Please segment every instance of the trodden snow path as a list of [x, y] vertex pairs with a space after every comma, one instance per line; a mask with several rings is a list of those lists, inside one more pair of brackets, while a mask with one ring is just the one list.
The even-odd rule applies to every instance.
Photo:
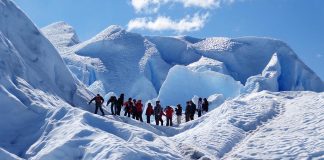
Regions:
[[[324, 93], [318, 94], [312, 93], [304, 94], [308, 92], [288, 92], [286, 93], [281, 93], [277, 101], [281, 103], [282, 105], [281, 109], [277, 117], [273, 119], [248, 135], [242, 142], [235, 146], [233, 150], [224, 156], [223, 159], [296, 159], [324, 159], [324, 140], [323, 136], [324, 132]], [[278, 95], [280, 93], [272, 93]]]
[[[317, 125], [323, 126], [324, 112], [324, 93], [304, 92], [270, 92], [264, 91], [262, 92], [241, 96], [233, 100], [227, 101], [223, 104], [200, 119], [184, 124], [178, 128], [181, 132], [170, 137], [173, 142], [177, 143], [177, 149], [185, 159], [265, 159], [288, 158], [314, 158], [323, 156], [324, 143], [320, 133], [324, 133], [324, 128]], [[193, 128], [181, 129], [191, 125], [195, 124]], [[288, 135], [281, 139], [283, 135]], [[310, 116], [316, 113], [316, 116]]]
[[[246, 137], [241, 141], [234, 146], [233, 147], [229, 152], [224, 154], [222, 158], [223, 159], [227, 159], [231, 157], [227, 156], [234, 152], [237, 152], [237, 150], [241, 149], [241, 146], [246, 143], [246, 142], [251, 140], [252, 137], [264, 128], [266, 128], [268, 124], [269, 124], [277, 119], [279, 119], [285, 112], [285, 108], [282, 103], [276, 103], [275, 108], [276, 112], [275, 116], [262, 123], [259, 127], [254, 130], [249, 130], [251, 131], [246, 132]], [[277, 98], [273, 98], [277, 101], [275, 102], [280, 102]]]

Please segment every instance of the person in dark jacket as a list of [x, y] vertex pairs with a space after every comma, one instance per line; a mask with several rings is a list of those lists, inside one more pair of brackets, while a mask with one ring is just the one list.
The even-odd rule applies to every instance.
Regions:
[[136, 103], [136, 119], [141, 121], [142, 123], [143, 121], [142, 115], [143, 113], [143, 105], [141, 101], [142, 100], [138, 100]]
[[124, 112], [125, 110], [124, 116], [126, 116], [130, 117], [131, 111], [131, 109], [133, 106], [132, 98], [129, 98], [127, 102], [125, 102], [124, 107], [125, 105]]
[[135, 99], [133, 99], [133, 104], [131, 108], [131, 110], [132, 118], [135, 119], [137, 118], [137, 110], [136, 106], [137, 100]]
[[121, 109], [124, 103], [124, 94], [121, 94], [118, 99], [116, 105], [116, 114], [119, 115], [120, 115]]
[[89, 103], [89, 106], [94, 100], [95, 102], [95, 107], [96, 105], [95, 114], [97, 114], [98, 110], [99, 108], [102, 114], [103, 117], [105, 115], [103, 110], [102, 107], [103, 102], [104, 104], [104, 99], [101, 95], [100, 97], [100, 94], [96, 94], [98, 95], [96, 96], [92, 99], [91, 100]]
[[204, 112], [208, 112], [209, 108], [209, 103], [207, 99], [205, 97], [203, 100], [202, 107], [204, 111]]
[[176, 109], [175, 109], [177, 117], [177, 124], [180, 125], [181, 124], [182, 112], [182, 108], [180, 104], [178, 104]]
[[190, 114], [191, 112], [190, 111], [191, 105], [189, 101], [187, 101], [186, 104], [185, 117], [186, 122], [190, 121]]
[[201, 117], [203, 109], [202, 106], [203, 101], [202, 103], [202, 98], [199, 98], [198, 102], [197, 106], [198, 105], [197, 107], [198, 117]]
[[154, 113], [155, 117], [156, 125], [159, 125], [159, 122], [161, 122], [161, 126], [163, 126], [163, 121], [162, 117], [163, 113], [163, 109], [160, 104], [160, 101], [156, 101], [156, 106], [154, 108]]
[[190, 120], [194, 120], [194, 116], [197, 109], [196, 105], [192, 102], [194, 101], [190, 101]]
[[167, 121], [166, 126], [173, 126], [172, 119], [174, 110], [173, 109], [171, 106], [167, 106], [165, 110], [165, 114], [166, 118]]
[[107, 107], [110, 103], [111, 107], [111, 113], [112, 115], [116, 115], [117, 110], [116, 112], [116, 110], [117, 106], [116, 108], [117, 100], [115, 96], [111, 96], [109, 100], [108, 100], [106, 105]]
[[150, 123], [150, 119], [151, 115], [154, 115], [153, 105], [152, 107], [151, 103], [148, 103], [148, 108], [147, 106], [146, 113], [147, 123], [151, 124]]

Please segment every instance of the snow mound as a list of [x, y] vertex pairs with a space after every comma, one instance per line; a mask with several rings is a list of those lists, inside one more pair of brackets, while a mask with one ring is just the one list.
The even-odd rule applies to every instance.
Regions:
[[138, 34], [128, 32], [120, 27], [118, 26], [111, 26], [106, 29], [91, 39], [73, 47], [71, 53], [64, 57], [67, 64], [76, 77], [87, 85], [91, 91], [95, 92], [98, 91], [93, 83], [98, 81], [102, 82], [104, 88], [103, 90], [107, 92], [114, 92], [117, 94], [124, 93], [128, 96], [145, 100], [151, 99], [157, 96], [157, 93], [165, 79], [168, 71], [171, 66], [164, 61], [162, 59], [154, 44]]
[[194, 49], [189, 42], [178, 38], [171, 37], [147, 36], [146, 38], [150, 41], [156, 45], [156, 47], [159, 51], [163, 60], [169, 64], [174, 65], [178, 64], [179, 65], [187, 65], [196, 61], [200, 59], [201, 55], [197, 54]]
[[211, 107], [209, 107], [209, 110], [211, 110], [219, 106], [224, 103], [226, 99], [224, 97], [222, 94], [216, 94], [209, 96], [207, 99]]
[[190, 70], [198, 72], [199, 71], [207, 71], [209, 70], [217, 72], [224, 74], [228, 74], [227, 68], [226, 67], [223, 62], [222, 62], [212, 59], [206, 57], [202, 57], [196, 62], [192, 63], [187, 66]]
[[[141, 91], [143, 86], [147, 86], [146, 95], [141, 95], [143, 99], [147, 100], [156, 97], [157, 93], [155, 85], [159, 86], [162, 83], [159, 77], [148, 76], [147, 77], [145, 71], [152, 66], [149, 64], [152, 58], [153, 61], [159, 62], [159, 57], [155, 56], [157, 53], [143, 37], [137, 34], [130, 33], [117, 26], [111, 26], [93, 38], [81, 44], [76, 48], [75, 53], [78, 55], [93, 58], [99, 58], [104, 68], [102, 71], [94, 71], [91, 78], [95, 81], [90, 81], [87, 85], [91, 85], [93, 82], [98, 80], [102, 81], [106, 92], [111, 91], [117, 94], [124, 93], [130, 96], [140, 98], [137, 91]], [[151, 79], [155, 78], [157, 80], [152, 83]], [[160, 64], [164, 62], [161, 60]]]
[[277, 54], [275, 53], [268, 64], [262, 72], [262, 74], [261, 75], [253, 76], [249, 77], [245, 86], [244, 90], [249, 93], [252, 92], [258, 92], [264, 90], [272, 91], [274, 92], [279, 91], [279, 88], [278, 79], [281, 73], [281, 66], [279, 62]]
[[41, 29], [42, 32], [51, 42], [58, 50], [61, 53], [66, 53], [69, 51], [65, 51], [70, 47], [80, 43], [80, 41], [73, 27], [68, 24], [64, 22], [57, 22], [52, 24], [51, 24]]
[[[163, 105], [175, 105], [182, 102], [183, 107], [185, 102], [189, 100], [196, 95], [200, 97], [207, 97], [216, 93], [221, 94], [226, 98], [232, 98], [239, 95], [240, 91], [243, 86], [239, 82], [235, 81], [232, 77], [219, 73], [211, 71], [207, 71], [199, 72], [190, 71], [187, 67], [178, 65], [177, 65], [170, 69], [167, 77], [160, 90], [159, 94], [158, 99], [160, 99]], [[172, 96], [169, 95], [172, 94]]]
[[[275, 52], [280, 66], [278, 72], [280, 74], [277, 79], [278, 87], [278, 91], [307, 90], [319, 92], [324, 91], [324, 84], [322, 80], [298, 58], [291, 48], [281, 41], [267, 38], [247, 37], [233, 39], [225, 38], [208, 38], [193, 45], [197, 51], [204, 56], [210, 58], [223, 62], [227, 68], [229, 74], [237, 80], [241, 81], [244, 85], [249, 77], [261, 74], [271, 59]], [[276, 86], [271, 87], [275, 88]]]

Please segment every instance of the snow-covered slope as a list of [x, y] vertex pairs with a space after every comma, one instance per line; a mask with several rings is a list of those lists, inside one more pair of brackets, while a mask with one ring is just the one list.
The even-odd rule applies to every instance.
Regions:
[[1, 0], [0, 3], [0, 68], [0, 118], [1, 116], [0, 126], [1, 130], [0, 135], [1, 148], [20, 156], [24, 154], [27, 149], [40, 134], [39, 128], [44, 121], [47, 110], [63, 105], [72, 106], [77, 106], [81, 108], [87, 109], [86, 102], [90, 96], [90, 92], [84, 89], [83, 85], [79, 81], [75, 79], [65, 65], [62, 59], [51, 43], [45, 38], [30, 20], [26, 17], [24, 13], [20, 10], [9, 0]]
[[3, 0], [1, 4], [1, 10], [2, 12], [0, 22], [1, 52], [1, 80], [3, 81], [2, 86], [7, 89], [11, 86], [18, 85], [20, 81], [25, 81], [30, 86], [55, 95], [60, 97], [71, 104], [76, 104], [74, 105], [83, 104], [79, 102], [86, 97], [84, 97], [86, 91], [81, 87], [81, 83], [73, 78], [70, 72], [66, 67], [62, 59], [51, 43], [44, 37], [30, 20], [18, 9], [17, 9], [13, 3], [7, 0]]
[[222, 105], [200, 119], [185, 125], [191, 125], [192, 128], [171, 138], [178, 143], [178, 148], [186, 155], [190, 155], [192, 159], [206, 157], [213, 159], [293, 159], [319, 159], [324, 158], [324, 141], [322, 137], [324, 121], [324, 110], [323, 106], [324, 98], [324, 93], [302, 92], [293, 92], [273, 93], [264, 91], [239, 97], [231, 101], [227, 101]]

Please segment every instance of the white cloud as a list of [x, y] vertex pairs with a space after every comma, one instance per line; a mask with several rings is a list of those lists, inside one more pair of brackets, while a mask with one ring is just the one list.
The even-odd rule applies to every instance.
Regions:
[[317, 58], [322, 58], [323, 56], [324, 55], [319, 53], [317, 54], [316, 55]]
[[221, 2], [221, 0], [177, 0], [180, 2], [186, 7], [195, 7], [206, 8], [210, 8], [219, 7]]
[[131, 3], [136, 12], [156, 13], [159, 10], [160, 6], [169, 3], [180, 3], [185, 7], [196, 7], [205, 9], [209, 9], [213, 8], [220, 7], [221, 4], [230, 4], [234, 2], [236, 0], [131, 0]]
[[128, 30], [141, 29], [147, 29], [153, 31], [160, 31], [171, 30], [175, 31], [179, 33], [194, 31], [199, 30], [204, 27], [204, 26], [209, 15], [209, 13], [203, 14], [201, 15], [197, 13], [193, 15], [195, 16], [190, 16], [188, 15], [184, 18], [177, 21], [173, 20], [169, 17], [161, 16], [158, 17], [154, 20], [145, 17], [143, 18], [137, 18], [129, 21], [128, 26]]
[[131, 0], [131, 3], [133, 7], [137, 13], [140, 12], [145, 12], [149, 13], [153, 12], [154, 13], [158, 11], [160, 7], [160, 5], [165, 3], [169, 1], [170, 0]]

